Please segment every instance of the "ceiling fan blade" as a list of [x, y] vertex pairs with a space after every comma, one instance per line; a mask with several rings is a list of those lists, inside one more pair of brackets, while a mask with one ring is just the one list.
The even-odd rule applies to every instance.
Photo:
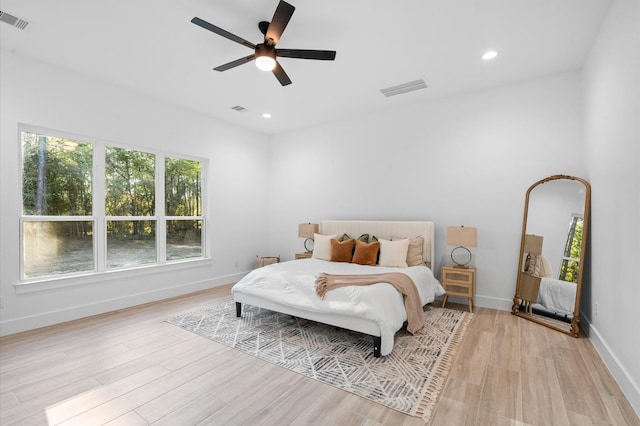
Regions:
[[289, 49], [276, 49], [276, 56], [280, 57], [299, 58], [303, 59], [326, 60], [334, 60], [336, 55], [336, 51], [322, 50]]
[[252, 43], [225, 30], [220, 28], [201, 19], [195, 16], [191, 21], [191, 22], [201, 27], [221, 36], [238, 43], [250, 48], [255, 49], [255, 44]]
[[218, 71], [220, 72], [225, 71], [243, 64], [249, 62], [255, 58], [255, 54], [253, 54], [246, 57], [238, 59], [222, 65], [214, 68], [214, 70]]
[[295, 8], [294, 6], [281, 0], [278, 5], [265, 35], [265, 42], [273, 46], [273, 45], [277, 44], [291, 17], [294, 12]]
[[272, 72], [278, 80], [282, 86], [285, 86], [291, 84], [292, 82], [286, 73], [277, 61], [276, 60], [276, 65]]

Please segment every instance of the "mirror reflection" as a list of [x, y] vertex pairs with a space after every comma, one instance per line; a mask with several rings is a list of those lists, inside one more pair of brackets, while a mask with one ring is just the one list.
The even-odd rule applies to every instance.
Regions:
[[512, 310], [514, 314], [543, 324], [575, 336], [579, 334], [579, 302], [590, 200], [590, 187], [588, 182], [576, 177], [561, 175], [555, 175], [534, 183], [526, 192], [525, 207], [516, 291]]

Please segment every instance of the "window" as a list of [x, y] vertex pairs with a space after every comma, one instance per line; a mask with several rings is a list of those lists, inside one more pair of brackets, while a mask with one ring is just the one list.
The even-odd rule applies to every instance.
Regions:
[[23, 161], [22, 184], [23, 205], [22, 236], [23, 258], [23, 278], [29, 278], [95, 270], [94, 246], [93, 239], [94, 228], [92, 184], [93, 148], [91, 144], [28, 132], [22, 132]]
[[165, 162], [165, 213], [167, 218], [166, 227], [166, 260], [175, 260], [202, 256], [202, 197], [201, 193], [202, 179], [202, 166], [200, 162], [166, 157]]
[[21, 269], [23, 281], [153, 265], [204, 257], [204, 219], [202, 205], [202, 185], [203, 161], [107, 145], [94, 141], [83, 141], [29, 128], [21, 131], [22, 163]]
[[559, 277], [560, 280], [571, 282], [577, 282], [578, 278], [579, 267], [582, 244], [583, 218], [581, 214], [573, 214], [570, 220], [568, 234], [561, 265]]
[[157, 262], [156, 222], [155, 213], [155, 171], [156, 155], [138, 151], [107, 147], [105, 154], [105, 193], [106, 237], [107, 247], [106, 251], [107, 269], [127, 267], [138, 265], [153, 264]]

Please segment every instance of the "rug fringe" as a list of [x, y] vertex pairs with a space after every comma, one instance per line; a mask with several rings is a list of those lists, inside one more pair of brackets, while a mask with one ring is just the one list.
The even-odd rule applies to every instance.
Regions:
[[435, 368], [435, 374], [426, 382], [422, 391], [421, 396], [415, 407], [415, 412], [411, 413], [414, 417], [419, 417], [428, 424], [439, 399], [439, 395], [445, 384], [452, 364], [458, 352], [458, 349], [466, 333], [466, 330], [474, 315], [466, 312], [464, 316], [458, 324], [445, 350], [444, 354]]

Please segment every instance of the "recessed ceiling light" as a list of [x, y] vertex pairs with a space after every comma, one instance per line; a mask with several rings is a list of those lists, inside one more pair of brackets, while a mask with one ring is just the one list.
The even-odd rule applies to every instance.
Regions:
[[482, 59], [486, 61], [486, 60], [490, 60], [495, 58], [498, 54], [499, 53], [493, 50], [489, 50], [482, 55]]
[[263, 118], [268, 119], [272, 117], [270, 113], [266, 113], [262, 114], [262, 116]]

